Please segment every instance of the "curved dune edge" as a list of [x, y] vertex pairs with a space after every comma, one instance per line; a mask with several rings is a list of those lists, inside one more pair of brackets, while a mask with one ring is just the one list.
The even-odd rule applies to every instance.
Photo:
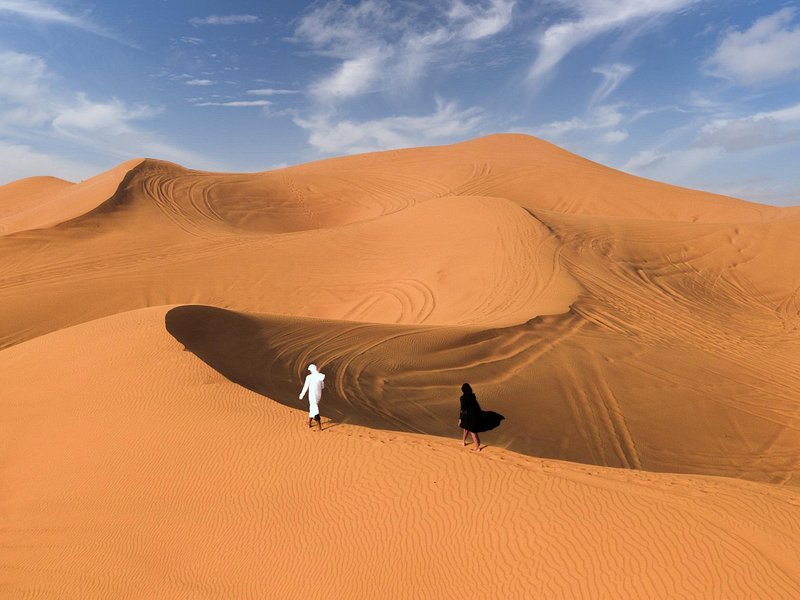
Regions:
[[581, 291], [579, 284], [559, 266], [558, 246], [548, 229], [515, 204], [501, 198], [471, 197], [441, 197], [384, 217], [327, 229], [258, 236], [237, 233], [217, 238], [196, 237], [179, 228], [154, 207], [140, 202], [126, 203], [123, 193], [93, 214], [45, 232], [29, 232], [0, 239], [0, 249], [10, 260], [0, 266], [0, 313], [14, 316], [0, 321], [0, 348], [67, 326], [150, 305], [189, 303], [222, 305], [239, 310], [387, 323], [463, 324], [516, 324], [537, 315], [565, 312]]
[[49, 177], [35, 177], [17, 181], [0, 187], [0, 236], [32, 230], [49, 228], [82, 216], [96, 208], [111, 198], [129, 175], [145, 159], [131, 159], [105, 172], [79, 183], [73, 183]]
[[4, 591], [7, 598], [175, 597], [179, 596], [320, 598], [331, 597], [463, 597], [462, 573], [469, 573], [472, 594], [477, 597], [554, 597], [621, 598], [726, 597], [797, 598], [800, 587], [800, 494], [793, 489], [719, 478], [633, 472], [529, 458], [493, 446], [492, 433], [484, 435], [489, 446], [479, 455], [461, 447], [455, 439], [380, 431], [330, 422], [322, 433], [306, 430], [304, 414], [231, 383], [188, 352], [164, 329], [169, 306], [126, 313], [56, 332], [0, 352], [0, 386], [4, 389], [2, 413], [12, 435], [1, 438], [3, 483], [1, 560], [6, 567]]
[[41, 202], [41, 197], [56, 194], [74, 185], [73, 182], [50, 176], [34, 176], [14, 181], [0, 186], [0, 219], [4, 219], [10, 215], [27, 210]]
[[[797, 419], [792, 398], [782, 398], [793, 385], [790, 377], [775, 372], [771, 386], [761, 382], [759, 390], [772, 398], [753, 409], [752, 387], [765, 363], [777, 358], [756, 347], [748, 348], [745, 361], [737, 353], [690, 343], [654, 344], [642, 330], [637, 339], [623, 338], [583, 315], [592, 305], [579, 302], [565, 314], [538, 317], [520, 325], [493, 328], [474, 325], [467, 327], [369, 323], [243, 313], [207, 306], [178, 306], [166, 312], [166, 330], [189, 350], [229, 380], [294, 407], [296, 382], [303, 379], [307, 364], [314, 362], [327, 372], [327, 414], [338, 421], [385, 429], [451, 436], [454, 394], [465, 380], [474, 386], [485, 410], [497, 411], [507, 419], [492, 435], [495, 444], [524, 454], [598, 465], [657, 471], [731, 476], [765, 482], [797, 485]], [[669, 336], [669, 322], [659, 327]]]

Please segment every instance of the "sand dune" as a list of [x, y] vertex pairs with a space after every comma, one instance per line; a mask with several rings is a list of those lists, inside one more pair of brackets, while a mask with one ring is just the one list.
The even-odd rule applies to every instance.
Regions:
[[[247, 175], [199, 173], [162, 161], [138, 160], [96, 179], [121, 182], [109, 199], [67, 223], [0, 237], [0, 343], [7, 346], [72, 325], [142, 307], [182, 303], [210, 305], [256, 315], [276, 315], [269, 324], [289, 329], [280, 352], [302, 362], [307, 357], [330, 364], [340, 384], [338, 419], [440, 435], [450, 426], [452, 400], [442, 400], [442, 390], [467, 380], [480, 386], [482, 398], [508, 417], [496, 443], [528, 454], [611, 466], [744, 477], [760, 481], [794, 483], [800, 460], [799, 345], [800, 242], [797, 213], [667, 186], [616, 172], [526, 136], [494, 136], [448, 147], [409, 150], [335, 159], [277, 171]], [[300, 373], [276, 362], [274, 377], [287, 381]], [[296, 321], [293, 317], [326, 318], [325, 325]], [[286, 389], [264, 390], [280, 401]]]
[[[210, 597], [456, 596], [453, 573], [473, 572], [479, 597], [798, 597], [800, 458], [800, 213], [634, 178], [523, 135], [498, 135], [450, 146], [395, 151], [333, 159], [269, 172], [246, 174], [205, 173], [154, 159], [136, 159], [78, 185], [43, 176], [0, 186], [0, 382], [9, 437], [3, 436], [3, 526], [11, 538], [2, 550], [13, 597]], [[475, 456], [455, 444], [458, 386], [470, 381], [484, 407], [504, 414], [502, 426], [484, 435], [487, 451]], [[307, 364], [314, 361], [329, 375], [323, 412], [331, 428], [319, 434], [306, 431], [297, 392]], [[314, 556], [317, 578], [297, 576]]]
[[54, 177], [46, 176], [39, 176], [22, 179], [0, 186], [0, 217], [5, 218], [13, 214], [26, 211], [42, 203], [44, 198], [48, 198], [74, 185], [68, 181]]
[[32, 598], [187, 597], [463, 597], [459, 573], [470, 572], [470, 590], [477, 597], [627, 598], [710, 597], [796, 598], [800, 590], [800, 493], [792, 489], [735, 480], [608, 469], [525, 457], [490, 445], [478, 456], [454, 440], [332, 423], [322, 433], [304, 428], [302, 411], [284, 407], [231, 382], [188, 352], [164, 329], [171, 321], [167, 307], [122, 314], [43, 336], [0, 353], [0, 384], [7, 394], [2, 417], [17, 425], [3, 439], [3, 515], [7, 522], [0, 558], [7, 567], [3, 596]]
[[82, 216], [108, 200], [135, 166], [140, 163], [142, 159], [134, 159], [121, 164], [106, 172], [77, 184], [51, 177], [32, 177], [0, 186], [0, 235], [6, 235], [22, 231], [46, 228]]

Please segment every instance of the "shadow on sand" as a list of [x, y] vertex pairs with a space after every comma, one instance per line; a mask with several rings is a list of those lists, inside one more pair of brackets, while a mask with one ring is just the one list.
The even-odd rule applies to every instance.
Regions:
[[[301, 370], [298, 359], [287, 358], [283, 360], [273, 352], [264, 324], [257, 319], [235, 312], [210, 306], [192, 305], [173, 308], [165, 316], [166, 330], [177, 340], [204, 362], [233, 382], [253, 391], [296, 408], [301, 407], [302, 402], [297, 400]], [[295, 402], [285, 402], [289, 398], [294, 398]]]
[[[457, 413], [457, 396], [449, 403], [431, 401], [444, 390], [449, 395], [453, 390], [453, 384], [440, 381], [440, 372], [435, 369], [425, 372], [429, 380], [399, 389], [388, 386], [380, 363], [370, 362], [368, 369], [354, 368], [351, 358], [355, 351], [346, 336], [354, 327], [354, 323], [268, 315], [249, 315], [211, 306], [189, 305], [174, 308], [165, 313], [166, 330], [189, 351], [231, 381], [292, 408], [305, 409], [308, 401], [297, 399], [310, 362], [316, 362], [327, 375], [321, 408], [324, 417], [333, 421], [397, 431], [409, 431], [454, 437], [460, 430], [454, 429], [454, 418]], [[484, 411], [481, 418], [481, 431], [495, 429], [504, 417], [492, 411]], [[381, 326], [375, 326], [374, 336], [380, 340]], [[364, 325], [358, 324], [358, 336], [363, 336]], [[415, 356], [414, 360], [425, 362], [425, 357]], [[452, 380], [461, 374], [450, 374]]]

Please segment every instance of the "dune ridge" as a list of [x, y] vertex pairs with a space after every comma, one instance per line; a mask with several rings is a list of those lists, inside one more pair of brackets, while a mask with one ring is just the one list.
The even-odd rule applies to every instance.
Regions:
[[9, 183], [0, 187], [0, 236], [32, 230], [49, 228], [80, 217], [91, 211], [112, 197], [127, 175], [143, 160], [133, 159], [123, 163], [112, 169], [82, 182], [76, 184], [50, 177], [34, 177]]
[[[380, 597], [461, 596], [452, 573], [475, 572], [474, 592], [483, 597], [729, 597], [796, 598], [800, 587], [800, 495], [800, 213], [640, 179], [599, 165], [529, 136], [503, 134], [451, 145], [342, 157], [255, 174], [206, 173], [156, 159], [135, 159], [79, 184], [38, 177], [0, 187], [0, 389], [7, 436], [2, 436], [0, 527], [8, 534], [0, 552], [3, 591], [13, 597]], [[477, 455], [457, 444], [458, 388], [470, 381], [483, 407], [505, 415], [500, 427], [483, 435], [487, 450]], [[329, 375], [322, 408], [327, 432], [309, 432], [297, 394], [310, 361]], [[314, 556], [317, 578], [298, 576]]]

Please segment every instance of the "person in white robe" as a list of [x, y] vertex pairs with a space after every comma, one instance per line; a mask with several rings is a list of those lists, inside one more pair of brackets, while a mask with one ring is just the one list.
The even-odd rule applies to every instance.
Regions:
[[319, 372], [316, 365], [312, 364], [307, 367], [310, 373], [306, 378], [302, 391], [298, 399], [303, 399], [304, 395], [308, 392], [309, 409], [308, 423], [308, 427], [312, 428], [313, 421], [317, 422], [320, 431], [322, 430], [321, 421], [319, 410], [319, 404], [324, 386], [325, 374]]

